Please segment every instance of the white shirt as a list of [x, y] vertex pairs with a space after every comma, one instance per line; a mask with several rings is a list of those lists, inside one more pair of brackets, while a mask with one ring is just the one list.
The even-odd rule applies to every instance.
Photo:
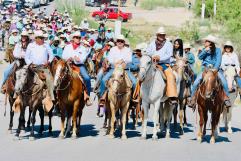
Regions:
[[133, 62], [132, 61], [132, 53], [130, 49], [131, 48], [124, 47], [124, 48], [120, 50], [116, 45], [115, 47], [111, 48], [111, 49], [108, 56], [107, 55], [107, 59], [112, 66], [113, 68], [115, 64], [115, 63], [119, 61], [119, 60], [123, 60], [126, 64], [129, 63]]
[[[85, 47], [81, 45], [77, 48], [76, 47], [75, 51], [72, 44], [68, 44], [64, 49], [62, 57], [65, 60], [67, 60], [71, 58], [73, 59], [75, 64], [84, 64], [89, 54], [89, 53]], [[74, 59], [75, 55], [76, 56], [81, 60], [78, 62], [77, 63]]]
[[80, 27], [81, 25], [81, 28], [85, 29], [89, 29], [89, 23], [87, 22], [82, 21]]
[[232, 65], [234, 64], [238, 74], [240, 71], [240, 65], [239, 60], [237, 54], [233, 52], [234, 53], [231, 53], [227, 54], [229, 53], [224, 53], [222, 57], [221, 67], [224, 71], [226, 67], [224, 66], [227, 65]]
[[26, 50], [27, 49], [23, 49], [21, 43], [17, 43], [14, 48], [13, 52], [13, 56], [16, 58], [25, 58]]
[[28, 45], [25, 57], [25, 60], [26, 64], [32, 64], [30, 63], [37, 65], [43, 65], [49, 62], [53, 62], [52, 61], [54, 57], [51, 49], [48, 44], [38, 45], [34, 42]]
[[159, 56], [160, 58], [160, 62], [158, 63], [170, 63], [171, 59], [171, 58], [173, 55], [173, 46], [171, 42], [167, 41], [166, 41], [164, 45], [161, 49], [157, 51], [156, 49], [156, 45], [155, 40], [151, 42], [147, 49], [147, 54], [153, 56]]

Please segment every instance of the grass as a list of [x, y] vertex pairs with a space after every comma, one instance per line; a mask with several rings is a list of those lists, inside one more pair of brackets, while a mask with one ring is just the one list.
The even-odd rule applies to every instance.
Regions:
[[156, 9], [158, 7], [184, 7], [185, 5], [183, 1], [179, 0], [144, 0], [141, 2], [141, 6], [143, 9], [150, 10]]

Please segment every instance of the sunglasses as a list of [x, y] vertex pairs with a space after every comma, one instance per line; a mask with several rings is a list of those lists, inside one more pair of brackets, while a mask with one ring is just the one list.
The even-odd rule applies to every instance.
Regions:
[[124, 43], [126, 41], [122, 40], [117, 40], [117, 43]]

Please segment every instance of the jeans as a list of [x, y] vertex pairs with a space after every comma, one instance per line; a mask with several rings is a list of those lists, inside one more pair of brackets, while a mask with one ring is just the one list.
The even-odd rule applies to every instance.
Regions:
[[4, 72], [3, 77], [2, 83], [1, 84], [1, 88], [7, 80], [11, 72], [13, 67], [14, 67], [14, 62], [12, 63], [8, 66], [7, 67]]
[[87, 92], [89, 96], [90, 95], [91, 89], [91, 79], [84, 65], [82, 65], [78, 68], [80, 68], [80, 74], [83, 78], [87, 88]]
[[[106, 89], [106, 82], [109, 80], [113, 73], [114, 69], [110, 69], [103, 77], [100, 83], [100, 96], [104, 96], [103, 95]], [[128, 76], [132, 83], [132, 88], [134, 89], [137, 83], [137, 81], [133, 74], [130, 72], [132, 71], [126, 70]]]
[[241, 78], [238, 76], [236, 76], [235, 79], [238, 87], [241, 88]]
[[102, 68], [101, 68], [98, 73], [96, 77], [95, 87], [99, 86], [99, 84], [104, 74], [104, 72]]
[[[229, 91], [227, 82], [224, 76], [222, 71], [218, 71], [218, 76], [221, 81], [222, 85], [224, 89], [224, 91], [227, 96], [229, 96]], [[191, 96], [195, 96], [194, 95], [197, 89], [199, 84], [201, 83], [202, 79], [202, 73], [201, 73], [197, 76], [196, 80], [195, 80], [191, 90]]]

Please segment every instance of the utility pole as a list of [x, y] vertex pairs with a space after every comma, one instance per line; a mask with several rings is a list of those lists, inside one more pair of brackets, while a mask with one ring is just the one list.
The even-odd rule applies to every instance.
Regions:
[[217, 8], [217, 0], [214, 0], [214, 16], [216, 16]]
[[202, 9], [201, 14], [201, 18], [204, 19], [205, 17], [205, 0], [202, 0], [202, 6], [201, 11]]

